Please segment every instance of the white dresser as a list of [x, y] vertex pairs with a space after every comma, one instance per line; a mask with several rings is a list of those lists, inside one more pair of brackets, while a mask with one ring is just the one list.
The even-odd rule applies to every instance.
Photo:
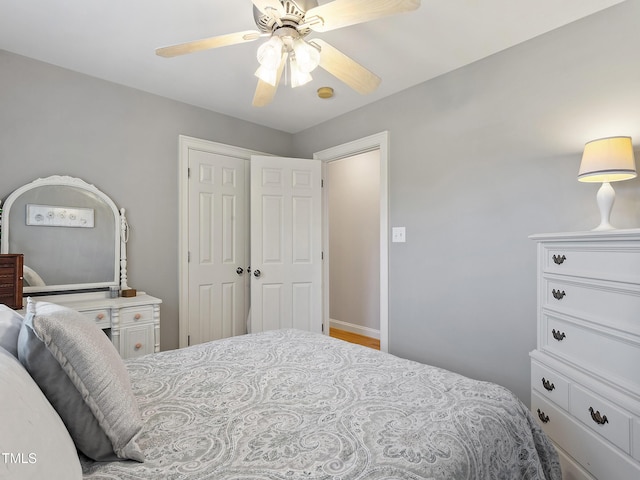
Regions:
[[640, 480], [640, 229], [602, 232], [583, 232], [533, 235], [529, 237], [537, 242], [537, 286], [538, 294], [537, 329], [537, 349], [531, 352], [531, 405], [534, 415], [558, 448], [563, 469], [563, 479]]
[[161, 300], [141, 292], [134, 297], [125, 297], [109, 298], [107, 291], [88, 293], [65, 294], [33, 297], [33, 300], [51, 302], [77, 310], [105, 331], [120, 354], [125, 359], [160, 351], [160, 308]]

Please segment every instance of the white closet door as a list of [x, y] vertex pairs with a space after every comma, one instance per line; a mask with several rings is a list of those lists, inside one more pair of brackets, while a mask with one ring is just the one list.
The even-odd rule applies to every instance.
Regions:
[[260, 156], [251, 156], [251, 332], [283, 328], [294, 328], [318, 332], [322, 332], [322, 289], [321, 212], [321, 161], [314, 160]]
[[245, 283], [247, 262], [245, 245], [248, 240], [246, 230], [247, 214], [246, 160], [199, 150], [190, 149], [188, 161], [190, 170], [189, 185], [189, 261], [188, 265], [189, 297], [188, 333], [190, 345], [246, 333], [245, 303]]

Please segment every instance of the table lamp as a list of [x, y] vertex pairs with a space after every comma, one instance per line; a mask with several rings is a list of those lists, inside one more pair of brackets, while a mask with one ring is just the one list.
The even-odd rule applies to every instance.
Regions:
[[588, 142], [585, 146], [577, 179], [582, 182], [603, 182], [597, 194], [597, 201], [601, 217], [600, 225], [592, 230], [610, 230], [615, 228], [609, 222], [611, 212], [615, 199], [615, 192], [610, 182], [626, 180], [637, 176], [632, 142], [630, 137], [620, 136], [599, 139]]

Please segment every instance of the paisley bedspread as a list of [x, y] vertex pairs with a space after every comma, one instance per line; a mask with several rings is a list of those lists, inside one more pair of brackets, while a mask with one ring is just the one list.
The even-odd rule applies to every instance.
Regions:
[[224, 339], [175, 351], [162, 352], [126, 362], [145, 426], [138, 438], [147, 458], [144, 463], [129, 461], [101, 463], [81, 458], [85, 479], [136, 480], [222, 479], [245, 480], [339, 480], [440, 479], [455, 480], [534, 479], [561, 480], [557, 453], [528, 410], [510, 391], [493, 383], [481, 382], [444, 370], [317, 334], [293, 330], [279, 330]]

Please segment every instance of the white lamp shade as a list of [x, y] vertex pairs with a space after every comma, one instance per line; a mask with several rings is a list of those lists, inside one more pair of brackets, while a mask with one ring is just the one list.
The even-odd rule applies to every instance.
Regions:
[[630, 137], [619, 136], [621, 137], [612, 137], [595, 140], [588, 142], [585, 146], [578, 175], [578, 180], [582, 182], [614, 182], [633, 178], [637, 176], [632, 141]]
[[291, 87], [294, 88], [304, 85], [312, 80], [311, 76], [308, 72], [302, 71], [299, 67], [298, 63], [292, 58], [290, 62]]
[[295, 55], [295, 60], [300, 71], [304, 73], [309, 73], [315, 69], [320, 63], [320, 51], [302, 39], [296, 39], [293, 43], [293, 47]]
[[276, 70], [281, 60], [283, 49], [283, 42], [278, 36], [272, 36], [269, 40], [261, 45], [260, 46], [257, 51], [257, 58], [260, 64], [267, 69]]
[[275, 87], [277, 83], [277, 70], [265, 67], [261, 65], [255, 72], [255, 76], [267, 83]]

